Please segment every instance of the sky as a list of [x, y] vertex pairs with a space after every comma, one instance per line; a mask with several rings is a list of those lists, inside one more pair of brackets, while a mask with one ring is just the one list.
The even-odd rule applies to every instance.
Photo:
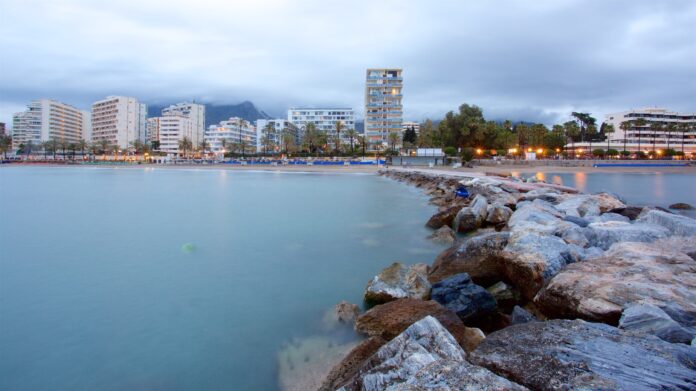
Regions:
[[196, 1], [0, 0], [0, 122], [11, 123], [12, 113], [22, 110], [32, 98], [52, 98], [88, 110], [92, 102], [110, 95], [131, 95], [148, 104], [166, 104], [181, 101], [236, 103], [247, 100], [273, 116], [283, 117], [290, 106], [350, 106], [362, 118], [366, 67], [398, 67], [404, 70], [404, 120], [438, 119], [464, 102], [481, 106], [487, 119], [542, 122], [548, 125], [567, 120], [571, 111], [590, 112], [601, 120], [604, 114], [635, 108], [657, 106], [683, 112], [696, 112], [696, 0], [578, 0], [332, 1], [296, 0]]

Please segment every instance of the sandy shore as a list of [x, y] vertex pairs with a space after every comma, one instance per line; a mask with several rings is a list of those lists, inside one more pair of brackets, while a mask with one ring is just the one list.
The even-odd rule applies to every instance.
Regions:
[[[422, 172], [430, 172], [434, 174], [455, 175], [474, 173], [490, 173], [512, 175], [543, 173], [685, 173], [696, 174], [696, 166], [686, 167], [623, 167], [609, 168], [554, 166], [549, 165], [529, 166], [498, 165], [500, 166], [478, 166], [474, 168], [455, 168], [439, 166], [434, 168], [422, 167], [403, 168], [395, 165], [386, 169], [406, 170], [410, 169]], [[205, 165], [197, 164], [143, 164], [139, 165], [135, 164], [130, 165], [118, 164], [73, 164], [31, 163], [12, 163], [3, 167], [32, 166], [55, 167], [86, 167], [132, 169], [190, 169], [213, 170], [248, 171], [293, 172], [338, 173], [375, 173], [385, 166], [332, 166], [312, 165], [290, 166], [250, 165], [249, 166], [218, 164]]]

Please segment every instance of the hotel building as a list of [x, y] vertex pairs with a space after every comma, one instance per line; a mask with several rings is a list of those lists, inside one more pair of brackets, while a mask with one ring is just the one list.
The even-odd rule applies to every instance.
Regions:
[[30, 102], [25, 111], [13, 115], [13, 144], [16, 149], [21, 144], [32, 143], [37, 146], [43, 142], [51, 140], [63, 141], [69, 143], [76, 143], [81, 140], [90, 141], [90, 116], [88, 112], [80, 110], [70, 105], [49, 99], [38, 99]]
[[[272, 144], [276, 146], [278, 151], [282, 149], [282, 139], [283, 131], [289, 132], [294, 138], [295, 144], [300, 144], [298, 127], [290, 121], [283, 119], [260, 119], [256, 121], [257, 139], [257, 152], [263, 151], [263, 139], [267, 134]], [[270, 123], [272, 129], [269, 133], [267, 127]]]
[[[209, 145], [209, 151], [222, 154], [222, 153], [240, 149], [239, 145], [243, 143], [246, 151], [255, 151], [258, 144], [258, 140], [256, 128], [248, 121], [233, 116], [230, 120], [223, 121], [216, 125], [210, 125], [205, 133], [205, 139]], [[222, 140], [226, 141], [227, 145], [224, 149]]]
[[[644, 108], [605, 115], [604, 124], [613, 124], [614, 132], [609, 134], [609, 149], [614, 149], [618, 151], [623, 151], [625, 141], [626, 151], [635, 152], [640, 150], [646, 153], [653, 151], [663, 153], [668, 147], [680, 152], [683, 146], [685, 154], [696, 154], [696, 113], [680, 113], [669, 111], [663, 108]], [[575, 143], [575, 150], [583, 149], [587, 152], [591, 149], [607, 149], [607, 141], [593, 142], [591, 146], [588, 142]], [[627, 122], [631, 126], [626, 130], [621, 128], [623, 122]], [[654, 123], [661, 124], [660, 130], [652, 127]], [[639, 126], [638, 119], [643, 119], [643, 125]]]
[[110, 96], [105, 99], [95, 102], [92, 106], [92, 142], [106, 141], [112, 144], [115, 144], [124, 149], [129, 148], [134, 140], [146, 141], [147, 123], [147, 106], [138, 102], [136, 98], [120, 96]]
[[346, 130], [355, 129], [355, 121], [354, 110], [350, 108], [292, 108], [288, 110], [288, 121], [295, 125], [299, 129], [300, 139], [302, 138], [305, 128], [308, 123], [314, 123], [317, 129], [325, 133], [330, 136], [335, 136], [335, 131], [336, 123], [340, 121], [343, 125], [343, 129], [341, 133], [341, 138], [344, 143], [346, 139]]
[[153, 117], [147, 119], [147, 142], [159, 141], [160, 119], [160, 117]]
[[388, 142], [388, 135], [393, 132], [401, 133], [402, 129], [403, 115], [402, 93], [403, 83], [402, 70], [394, 68], [381, 68], [377, 69], [367, 69], [366, 74], [365, 101], [365, 134], [372, 146], [379, 145], [386, 146]]
[[[185, 137], [191, 140], [194, 132], [192, 122], [190, 118], [186, 116], [177, 114], [172, 114], [156, 118], [158, 126], [156, 131], [158, 135], [158, 139], [160, 143], [159, 151], [171, 156], [172, 155], [179, 155], [184, 153], [179, 148], [179, 141], [185, 138]], [[192, 143], [194, 148], [199, 145], [195, 143]]]
[[199, 145], [202, 140], [203, 140], [206, 127], [205, 120], [205, 106], [201, 104], [191, 103], [177, 103], [179, 104], [172, 105], [162, 110], [162, 116], [177, 115], [181, 115], [190, 118], [192, 129], [191, 140], [195, 146]]

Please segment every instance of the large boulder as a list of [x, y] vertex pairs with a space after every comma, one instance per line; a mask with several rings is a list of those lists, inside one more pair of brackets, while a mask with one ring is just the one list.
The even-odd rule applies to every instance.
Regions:
[[658, 307], [647, 304], [637, 304], [629, 306], [624, 310], [619, 322], [619, 328], [626, 330], [655, 335], [661, 339], [669, 342], [689, 344], [694, 337], [696, 333], [683, 327], [675, 321], [663, 310]]
[[481, 331], [475, 328], [466, 327], [456, 314], [434, 301], [427, 301], [412, 299], [401, 299], [374, 307], [359, 317], [356, 322], [355, 327], [357, 331], [370, 336], [378, 336], [386, 340], [390, 340], [402, 332], [411, 325], [424, 317], [429, 315], [435, 317], [455, 338], [466, 351], [472, 351], [484, 337]]
[[475, 283], [486, 286], [501, 280], [503, 273], [501, 252], [506, 245], [510, 236], [509, 232], [490, 232], [470, 237], [457, 243], [453, 246], [439, 254], [430, 270], [429, 277], [430, 282], [436, 282], [453, 275], [465, 272], [469, 274]]
[[[651, 304], [661, 308], [684, 327], [696, 326], [696, 261], [680, 250], [688, 247], [696, 238], [681, 238], [673, 237], [650, 243], [623, 242], [615, 244], [601, 256], [567, 266], [562, 272], [553, 277], [546, 287], [533, 300], [545, 315], [558, 318], [578, 318], [617, 325], [623, 310], [631, 304], [642, 303]], [[687, 243], [680, 246], [677, 239]]]
[[486, 222], [493, 225], [501, 224], [506, 223], [509, 219], [513, 212], [510, 208], [501, 204], [492, 204], [488, 206], [487, 213]]
[[430, 283], [427, 278], [428, 265], [422, 264], [417, 264], [410, 266], [406, 266], [400, 263], [396, 262], [383, 270], [369, 282], [366, 288], [364, 297], [367, 302], [372, 303], [382, 303], [406, 297], [422, 299], [428, 299], [430, 292]]
[[693, 206], [687, 203], [676, 203], [669, 205], [669, 209], [682, 210], [693, 210], [694, 208]]
[[349, 352], [339, 363], [334, 366], [326, 376], [318, 389], [320, 391], [334, 391], [356, 374], [364, 362], [374, 354], [381, 347], [387, 342], [379, 337], [371, 337], [364, 340]]
[[452, 226], [455, 217], [462, 207], [461, 205], [454, 205], [443, 209], [444, 210], [439, 211], [430, 218], [426, 224], [427, 227], [434, 229], [438, 229], [444, 226]]
[[513, 325], [518, 324], [525, 323], [537, 320], [533, 314], [523, 308], [519, 306], [515, 306], [512, 311], [510, 319], [510, 324]]
[[467, 273], [462, 273], [447, 278], [432, 285], [431, 297], [446, 308], [456, 313], [466, 326], [470, 326], [488, 328], [492, 321], [492, 317], [496, 314], [496, 300], [487, 290], [473, 282]]
[[576, 320], [552, 320], [544, 322], [529, 322], [508, 327], [489, 335], [469, 357], [472, 363], [485, 367], [508, 379], [536, 390], [613, 390], [696, 389], [696, 349], [680, 344], [671, 344], [652, 336], [638, 335], [607, 325]]
[[486, 197], [478, 194], [472, 201], [470, 205], [461, 209], [456, 216], [453, 223], [453, 228], [458, 232], [468, 232], [479, 228], [485, 220], [487, 216], [487, 209], [488, 203]]
[[357, 373], [342, 386], [341, 390], [379, 391], [386, 390], [418, 390], [427, 389], [450, 390], [473, 389], [495, 389], [520, 390], [524, 388], [496, 375], [489, 370], [470, 364], [466, 359], [466, 354], [457, 343], [453, 337], [434, 317], [426, 316], [406, 329], [398, 336], [382, 347], [364, 363]]
[[513, 283], [526, 299], [530, 300], [548, 280], [558, 273], [566, 264], [575, 261], [571, 253], [571, 249], [565, 241], [555, 236], [539, 234], [534, 232], [521, 232], [511, 235], [508, 244], [502, 252], [507, 280]]
[[632, 223], [617, 221], [601, 222], [591, 223], [585, 232], [591, 246], [608, 249], [615, 243], [624, 242], [650, 242], [669, 236], [669, 231], [659, 225], [642, 223]]
[[556, 205], [556, 209], [563, 211], [567, 215], [581, 217], [598, 216], [601, 212], [599, 202], [594, 197], [587, 195], [575, 195], [564, 198], [566, 199]]
[[521, 203], [508, 221], [508, 226], [512, 232], [535, 232], [540, 234], [559, 235], [571, 228], [576, 226], [575, 224], [561, 219], [564, 217], [562, 213], [554, 208], [554, 206], [547, 202], [536, 198], [532, 203]]
[[672, 234], [676, 235], [687, 236], [696, 235], [696, 220], [688, 217], [674, 214], [654, 209], [648, 209], [641, 213], [637, 220], [645, 223], [658, 225], [664, 227], [669, 230]]
[[433, 233], [428, 238], [438, 243], [448, 244], [452, 244], [456, 239], [456, 235], [454, 231], [448, 226], [442, 226]]

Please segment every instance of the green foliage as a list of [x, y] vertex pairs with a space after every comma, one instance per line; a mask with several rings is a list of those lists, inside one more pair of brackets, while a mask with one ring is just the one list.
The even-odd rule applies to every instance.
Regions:
[[677, 151], [673, 149], [669, 148], [671, 149], [667, 149], [664, 154], [666, 155], [664, 156], [674, 157], [672, 156], [677, 156]]
[[404, 131], [403, 136], [403, 143], [406, 143], [415, 144], [417, 140], [417, 135], [413, 126], [411, 126]]
[[623, 150], [625, 151], [621, 151], [621, 155], [625, 157], [630, 156], [631, 152], [629, 151]]
[[607, 151], [607, 155], [612, 156], [617, 156], [619, 155], [619, 151], [615, 149], [608, 149]]
[[448, 156], [455, 156], [457, 153], [457, 149], [454, 147], [448, 146], [443, 149], [443, 152]]
[[469, 162], [473, 159], [474, 155], [474, 149], [470, 147], [464, 147], [462, 151], [461, 157], [464, 162]]
[[599, 157], [604, 156], [605, 152], [604, 149], [595, 149], [592, 151], [592, 155], [595, 156]]
[[643, 151], [637, 151], [635, 154], [638, 159], [645, 159], [647, 156], [645, 152]]

